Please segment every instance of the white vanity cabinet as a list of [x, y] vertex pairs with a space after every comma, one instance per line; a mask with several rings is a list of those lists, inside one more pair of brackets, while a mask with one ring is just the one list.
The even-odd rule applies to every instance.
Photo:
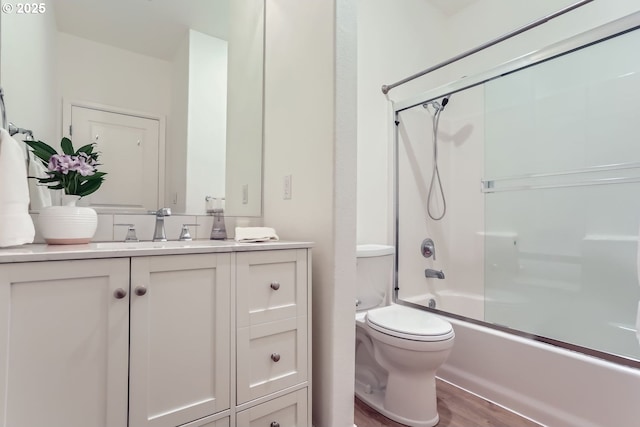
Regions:
[[98, 260], [59, 261], [0, 265], [0, 302], [0, 349], [1, 383], [0, 392], [1, 399], [0, 419], [3, 427], [148, 427], [168, 427], [182, 425], [230, 408], [230, 315], [231, 253], [140, 257]]
[[129, 328], [129, 259], [103, 259], [105, 260], [35, 262], [0, 265], [0, 426], [5, 427], [106, 427], [127, 425], [128, 354]]
[[80, 255], [49, 247], [46, 255], [23, 259], [20, 253], [7, 262], [0, 250], [0, 427], [152, 427], [311, 426], [310, 251], [307, 244], [285, 244], [283, 249], [248, 250], [249, 246], [207, 250], [186, 250], [114, 252], [114, 259], [97, 252]]

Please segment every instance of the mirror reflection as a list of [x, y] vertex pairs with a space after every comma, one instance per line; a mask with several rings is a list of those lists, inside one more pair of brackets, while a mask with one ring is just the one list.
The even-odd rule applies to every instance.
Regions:
[[[48, 0], [44, 13], [31, 15], [5, 14], [1, 18], [1, 83], [6, 95], [8, 119], [20, 127], [31, 129], [36, 138], [58, 147], [61, 136], [67, 136], [78, 146], [94, 141], [101, 152], [102, 168], [108, 175], [102, 188], [82, 201], [105, 212], [144, 212], [165, 206], [177, 213], [202, 214], [213, 207], [212, 199], [224, 199], [231, 183], [239, 213], [247, 216], [260, 215], [262, 111], [253, 108], [246, 111], [237, 105], [249, 99], [261, 106], [262, 86], [263, 2], [218, 0], [139, 0]], [[232, 155], [227, 168], [227, 152], [236, 153], [233, 143], [240, 139], [243, 147], [242, 159]], [[232, 71], [249, 65], [257, 69], [227, 80]], [[232, 129], [237, 125], [254, 130], [252, 134]], [[32, 193], [32, 208], [39, 209], [37, 194]], [[235, 116], [227, 114], [227, 105], [234, 106]], [[234, 168], [235, 159], [242, 160], [243, 168]]]

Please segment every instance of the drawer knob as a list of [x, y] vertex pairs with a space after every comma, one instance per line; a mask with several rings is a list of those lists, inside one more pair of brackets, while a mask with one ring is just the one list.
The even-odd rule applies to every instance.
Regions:
[[127, 293], [123, 288], [119, 288], [114, 291], [114, 297], [117, 299], [122, 299], [126, 297]]
[[277, 353], [272, 353], [270, 357], [271, 357], [271, 358], [274, 362], [278, 362], [279, 361], [281, 356]]
[[280, 424], [278, 422], [274, 421], [272, 423], [271, 421], [270, 427], [280, 427]]
[[280, 284], [279, 283], [274, 281], [270, 285], [271, 289], [276, 290], [276, 291], [280, 288]]
[[147, 288], [143, 286], [138, 286], [137, 288], [136, 286], [135, 293], [136, 295], [141, 296], [145, 295], [147, 292]]

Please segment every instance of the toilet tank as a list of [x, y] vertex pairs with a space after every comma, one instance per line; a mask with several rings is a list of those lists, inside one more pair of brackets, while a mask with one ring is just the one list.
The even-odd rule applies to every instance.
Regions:
[[386, 305], [388, 301], [388, 295], [391, 291], [393, 280], [394, 256], [394, 246], [385, 245], [367, 244], [367, 245], [357, 245], [357, 268], [356, 311], [362, 311], [377, 307]]

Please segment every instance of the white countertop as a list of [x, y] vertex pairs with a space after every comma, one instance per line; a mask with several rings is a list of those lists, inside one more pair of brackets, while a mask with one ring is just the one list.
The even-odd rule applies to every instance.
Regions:
[[5, 263], [40, 261], [69, 260], [145, 256], [154, 255], [168, 255], [202, 253], [240, 252], [262, 250], [274, 250], [308, 248], [312, 246], [311, 242], [278, 241], [274, 242], [246, 243], [239, 243], [232, 240], [196, 240], [192, 241], [144, 242], [100, 242], [78, 245], [60, 245], [32, 244], [0, 249], [0, 264]]

